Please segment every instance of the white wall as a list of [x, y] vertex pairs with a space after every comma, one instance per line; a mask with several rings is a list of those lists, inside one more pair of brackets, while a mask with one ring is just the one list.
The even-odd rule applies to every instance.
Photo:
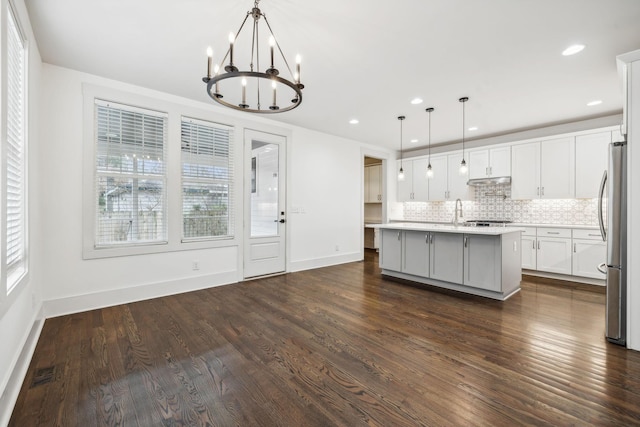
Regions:
[[[146, 298], [238, 281], [242, 276], [240, 259], [242, 239], [238, 239], [226, 247], [123, 257], [82, 260], [82, 165], [83, 137], [83, 82], [208, 111], [217, 107], [46, 64], [43, 69], [45, 85], [42, 104], [43, 120], [41, 128], [42, 147], [40, 152], [43, 162], [41, 173], [47, 180], [42, 202], [47, 214], [43, 217], [45, 237], [42, 243], [45, 254], [44, 267], [47, 283], [44, 293], [48, 315], [55, 315], [137, 299]], [[227, 122], [235, 122], [237, 139], [242, 144], [242, 127], [293, 134], [288, 149], [288, 206], [300, 207], [305, 213], [289, 214], [289, 247], [288, 266], [291, 271], [362, 259], [360, 235], [362, 176], [360, 150], [364, 144], [268, 120], [235, 116], [232, 111]], [[191, 271], [191, 261], [198, 258], [201, 271]], [[240, 237], [242, 221], [237, 221]], [[237, 217], [242, 219], [242, 212], [238, 210]], [[243, 153], [240, 145], [236, 152]]]
[[[28, 78], [29, 82], [28, 101], [29, 105], [28, 118], [28, 183], [29, 247], [29, 277], [27, 282], [11, 293], [0, 309], [0, 426], [7, 423], [24, 375], [29, 363], [31, 353], [42, 324], [40, 312], [42, 301], [41, 291], [42, 275], [42, 252], [40, 242], [42, 241], [40, 192], [40, 163], [38, 130], [40, 126], [39, 115], [40, 85], [42, 64], [23, 1], [15, 0], [14, 4], [28, 42]], [[7, 4], [7, 0], [1, 0], [0, 5], [4, 21]]]

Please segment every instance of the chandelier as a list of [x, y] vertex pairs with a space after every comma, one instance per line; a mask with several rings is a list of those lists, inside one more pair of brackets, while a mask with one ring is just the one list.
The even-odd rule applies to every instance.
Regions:
[[[301, 104], [303, 84], [300, 79], [300, 55], [296, 57], [296, 69], [294, 75], [274, 35], [266, 16], [258, 7], [259, 0], [255, 0], [253, 9], [248, 11], [237, 33], [229, 35], [229, 47], [222, 60], [223, 68], [217, 65], [213, 65], [213, 49], [208, 49], [207, 75], [202, 79], [207, 85], [207, 93], [215, 101], [224, 106], [237, 110], [255, 113], [274, 113], [290, 111]], [[260, 25], [261, 20], [266, 24], [266, 33], [269, 37], [269, 55], [270, 61], [266, 64], [261, 64], [259, 52], [263, 46], [260, 42], [264, 42], [266, 37], [261, 38]], [[238, 42], [245, 43], [250, 52], [248, 64], [235, 63], [234, 49]], [[241, 39], [241, 33], [250, 16], [253, 20], [251, 38]], [[290, 79], [285, 78], [280, 75], [280, 71], [276, 66], [284, 66], [289, 73]], [[247, 66], [243, 72], [238, 66]], [[276, 57], [276, 50], [280, 56]], [[262, 72], [260, 66], [264, 66]], [[281, 64], [276, 63], [277, 59]]]

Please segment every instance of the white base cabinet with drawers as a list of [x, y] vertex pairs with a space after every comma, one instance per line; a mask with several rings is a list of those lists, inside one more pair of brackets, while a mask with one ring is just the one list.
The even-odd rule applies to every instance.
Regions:
[[607, 277], [597, 270], [597, 266], [606, 260], [606, 243], [602, 241], [599, 231], [595, 230], [546, 227], [524, 227], [525, 229], [522, 235], [522, 268], [527, 270], [571, 276], [578, 278], [589, 278], [603, 280]]
[[520, 259], [520, 231], [498, 235], [489, 235], [411, 230], [383, 229], [379, 230], [381, 235], [380, 266], [384, 275], [395, 277], [501, 300], [505, 300], [520, 289], [521, 274]]

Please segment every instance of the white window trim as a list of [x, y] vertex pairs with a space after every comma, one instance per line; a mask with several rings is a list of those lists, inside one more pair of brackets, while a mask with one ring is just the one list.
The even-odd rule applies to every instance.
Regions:
[[[234, 127], [224, 124], [207, 120], [203, 120], [183, 115], [180, 122], [181, 129], [182, 131], [182, 123], [185, 122], [207, 127], [215, 127], [221, 129], [227, 128], [231, 133], [231, 143], [230, 152], [232, 156], [231, 165], [232, 172], [235, 172], [233, 159], [241, 155], [236, 152], [236, 147], [233, 146], [237, 138], [235, 133], [236, 129]], [[234, 232], [236, 232], [235, 219], [229, 222], [232, 231], [226, 235], [220, 236], [185, 237], [183, 231], [181, 234], [181, 243], [187, 243], [218, 240], [227, 240], [234, 239]], [[238, 191], [242, 192], [242, 188], [238, 189], [238, 183], [233, 176], [232, 178], [235, 185], [229, 190], [230, 194], [230, 199], [233, 204], [238, 197]], [[181, 154], [180, 180], [181, 186], [181, 206], [183, 202], [184, 195], [182, 191], [182, 186], [184, 182], [184, 178], [182, 168], [182, 151]], [[235, 206], [231, 206], [231, 215], [237, 216], [238, 212], [235, 210]], [[181, 224], [184, 220], [184, 213], [181, 209]], [[186, 180], [194, 182], [198, 180], [197, 179]]]
[[[166, 100], [162, 94], [157, 98], [86, 83], [82, 86], [83, 94], [83, 171], [82, 218], [83, 259], [94, 259], [151, 254], [187, 250], [193, 250], [222, 247], [240, 246], [242, 236], [241, 221], [235, 221], [233, 237], [197, 240], [182, 241], [182, 205], [181, 152], [180, 143], [181, 121], [183, 116], [234, 128], [234, 134], [238, 133], [239, 127], [235, 119], [204, 109]], [[95, 189], [94, 185], [95, 165], [95, 125], [94, 112], [96, 99], [110, 101], [115, 103], [168, 114], [166, 147], [167, 191], [167, 243], [163, 244], [157, 243], [102, 247], [95, 248], [95, 206], [94, 201]], [[234, 138], [234, 174], [235, 192], [242, 191], [242, 151], [241, 138]], [[234, 197], [234, 213], [242, 212], [242, 197]]]
[[[2, 91], [2, 119], [0, 125], [3, 143], [0, 156], [2, 160], [1, 198], [1, 206], [2, 212], [0, 224], [1, 230], [0, 237], [1, 247], [0, 256], [1, 262], [0, 285], [2, 289], [0, 303], [3, 307], [6, 299], [13, 294], [17, 294], [17, 290], [22, 289], [29, 279], [29, 251], [28, 178], [28, 147], [29, 135], [28, 131], [29, 123], [28, 110], [29, 102], [29, 41], [26, 37], [18, 12], [12, 2], [8, 1], [2, 12], [2, 54], [0, 63], [2, 67]], [[8, 63], [8, 37], [9, 21], [13, 17], [16, 28], [22, 40], [24, 51], [24, 107], [23, 115], [24, 121], [23, 125], [24, 139], [22, 164], [23, 206], [22, 210], [23, 220], [23, 255], [18, 268], [9, 269], [6, 264], [7, 258], [7, 192], [6, 188], [7, 166], [7, 133], [8, 129], [7, 122], [8, 100], [7, 96], [8, 82], [6, 67]]]

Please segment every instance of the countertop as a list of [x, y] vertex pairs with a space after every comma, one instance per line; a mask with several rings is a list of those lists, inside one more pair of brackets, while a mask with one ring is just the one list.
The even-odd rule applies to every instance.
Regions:
[[437, 224], [410, 222], [397, 223], [375, 224], [366, 224], [365, 227], [375, 228], [401, 230], [422, 231], [428, 231], [450, 233], [460, 233], [486, 235], [501, 235], [511, 233], [524, 231], [523, 228], [508, 226], [510, 227], [478, 227], [458, 226], [441, 224]]
[[[529, 227], [552, 228], [563, 228], [574, 229], [595, 230], [599, 230], [599, 226], [595, 225], [582, 225], [560, 224], [529, 223], [519, 223], [515, 222], [509, 224], [509, 227]], [[447, 225], [451, 225], [451, 223], [442, 223], [422, 221], [408, 221], [396, 219], [391, 219], [389, 223], [400, 223], [423, 224], [428, 224]]]

